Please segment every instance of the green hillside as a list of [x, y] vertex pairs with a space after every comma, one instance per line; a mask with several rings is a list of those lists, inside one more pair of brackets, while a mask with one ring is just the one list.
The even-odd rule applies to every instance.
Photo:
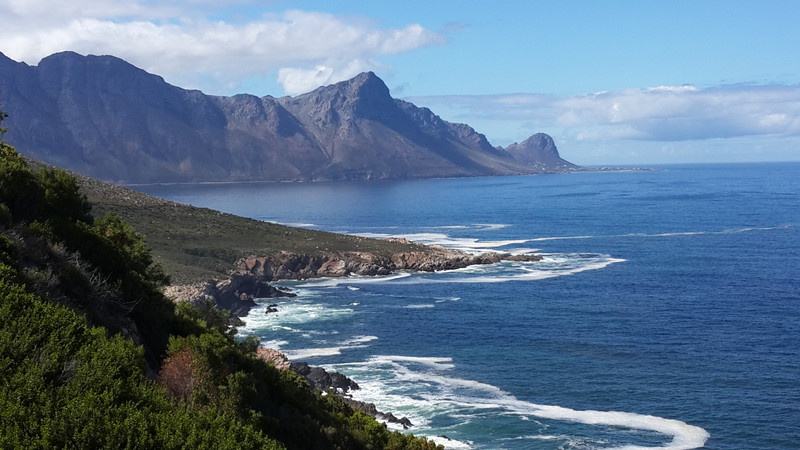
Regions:
[[399, 242], [374, 239], [296, 228], [244, 218], [204, 208], [198, 208], [161, 199], [87, 177], [77, 176], [81, 189], [93, 206], [92, 213], [95, 217], [101, 217], [111, 210], [142, 234], [157, 260], [177, 284], [224, 277], [229, 274], [234, 262], [242, 257], [252, 255], [267, 256], [284, 250], [300, 253], [314, 255], [324, 251], [339, 252], [352, 251], [365, 251], [388, 257], [397, 252], [425, 250], [424, 246]]

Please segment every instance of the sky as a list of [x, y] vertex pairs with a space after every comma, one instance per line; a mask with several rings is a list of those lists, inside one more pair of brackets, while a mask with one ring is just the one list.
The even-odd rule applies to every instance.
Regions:
[[247, 0], [0, 0], [0, 53], [33, 66], [52, 53], [69, 50], [86, 55], [115, 55], [178, 86], [212, 94], [297, 95], [371, 70], [384, 80], [393, 96], [429, 108], [447, 121], [469, 124], [496, 145], [506, 146], [541, 131], [552, 135], [563, 158], [580, 165], [646, 165], [705, 162], [800, 161], [800, 0], [669, 0], [542, 1], [412, 0], [385, 2], [361, 0], [319, 1]]

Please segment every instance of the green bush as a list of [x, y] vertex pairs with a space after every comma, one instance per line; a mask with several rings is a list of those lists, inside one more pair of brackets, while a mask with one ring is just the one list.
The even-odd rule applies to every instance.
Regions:
[[6, 205], [12, 217], [12, 221], [26, 221], [39, 216], [42, 212], [43, 202], [43, 191], [35, 176], [31, 172], [20, 155], [10, 146], [0, 140], [0, 202]]
[[120, 336], [107, 337], [103, 329], [90, 327], [79, 315], [66, 308], [49, 303], [29, 293], [14, 281], [14, 270], [6, 265], [0, 265], [0, 406], [0, 448], [281, 448], [278, 444], [252, 427], [214, 409], [194, 410], [169, 401], [162, 390], [143, 376], [143, 350]]
[[[189, 321], [195, 324], [198, 330], [212, 330], [229, 337], [233, 337], [237, 332], [236, 327], [240, 326], [244, 324], [238, 317], [232, 315], [226, 310], [221, 310], [216, 307], [214, 301], [210, 299], [206, 299], [194, 304], [187, 302], [180, 302], [176, 307], [176, 315]], [[255, 348], [251, 349], [254, 353]]]
[[0, 203], [0, 226], [7, 227], [11, 225], [11, 220], [12, 218], [10, 210], [4, 203]]
[[81, 193], [77, 179], [66, 171], [62, 169], [43, 169], [36, 174], [44, 195], [44, 206], [48, 216], [64, 221], [71, 221], [80, 220], [88, 223], [92, 223], [91, 207], [85, 195]]
[[0, 263], [10, 266], [16, 267], [19, 256], [19, 252], [17, 244], [8, 236], [4, 234], [0, 234]]

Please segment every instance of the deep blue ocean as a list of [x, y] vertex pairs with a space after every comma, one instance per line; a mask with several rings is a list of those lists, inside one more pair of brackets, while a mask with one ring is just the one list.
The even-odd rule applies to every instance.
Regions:
[[310, 183], [269, 183], [138, 187], [143, 191], [177, 201], [284, 224], [377, 237], [394, 236], [471, 251], [533, 252], [545, 256], [542, 262], [510, 262], [432, 274], [400, 273], [396, 275], [281, 283], [299, 294], [298, 298], [278, 300], [278, 314], [254, 309], [240, 333], [254, 335], [293, 358], [342, 372], [362, 385], [354, 396], [412, 421], [414, 434], [428, 436], [450, 448], [501, 449], [670, 448], [756, 449], [800, 448], [800, 163], [666, 166], [653, 171], [601, 172], [556, 175], [374, 182]]

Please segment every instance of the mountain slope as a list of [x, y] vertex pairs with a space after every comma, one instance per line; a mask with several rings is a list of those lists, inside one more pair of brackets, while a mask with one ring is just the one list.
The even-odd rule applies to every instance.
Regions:
[[110, 56], [82, 56], [69, 51], [44, 58], [36, 67], [13, 61], [0, 53], [0, 104], [9, 114], [7, 140], [23, 154], [100, 179], [128, 183], [223, 181], [376, 179], [521, 174], [568, 170], [576, 168], [559, 157], [551, 139], [536, 139], [504, 149], [492, 146], [483, 135], [466, 125], [446, 122], [429, 110], [392, 97], [383, 81], [371, 72], [296, 97], [208, 96], [201, 92], [181, 89], [120, 59]]

